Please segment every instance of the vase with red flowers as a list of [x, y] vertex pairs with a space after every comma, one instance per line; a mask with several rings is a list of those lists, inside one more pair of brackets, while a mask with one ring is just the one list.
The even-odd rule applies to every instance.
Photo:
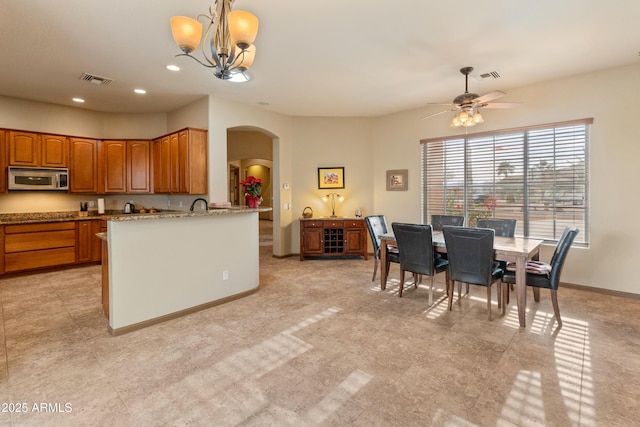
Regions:
[[262, 182], [260, 178], [257, 178], [253, 176], [249, 176], [246, 180], [239, 182], [243, 186], [243, 190], [245, 197], [247, 206], [250, 208], [257, 208], [262, 200], [261, 193], [261, 186]]

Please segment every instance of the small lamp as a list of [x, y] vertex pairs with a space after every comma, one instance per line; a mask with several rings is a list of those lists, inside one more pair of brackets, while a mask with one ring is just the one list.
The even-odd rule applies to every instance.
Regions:
[[344, 199], [344, 197], [337, 193], [330, 193], [325, 196], [321, 199], [326, 202], [330, 199], [331, 199], [331, 203], [332, 211], [331, 218], [335, 218], [336, 217], [335, 212], [335, 205], [336, 197], [341, 203]]

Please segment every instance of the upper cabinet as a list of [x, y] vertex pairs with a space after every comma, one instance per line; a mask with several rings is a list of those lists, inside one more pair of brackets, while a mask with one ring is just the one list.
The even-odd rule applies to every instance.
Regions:
[[69, 142], [67, 136], [51, 135], [41, 134], [41, 166], [46, 167], [67, 168], [69, 164], [68, 160], [69, 154]]
[[154, 192], [159, 193], [190, 194], [206, 194], [208, 190], [208, 168], [207, 131], [189, 128], [155, 140], [153, 146]]
[[69, 172], [70, 176], [70, 191], [81, 193], [102, 193], [104, 189], [99, 187], [98, 150], [98, 141], [92, 139], [78, 138], [70, 138], [70, 168]]
[[127, 179], [126, 160], [126, 141], [115, 141], [108, 140], [102, 141], [101, 148], [101, 154], [100, 158], [103, 163], [104, 177], [104, 189], [105, 193], [123, 193], [127, 191], [127, 187], [126, 183]]
[[132, 193], [151, 193], [150, 178], [151, 142], [147, 140], [136, 140], [134, 141], [127, 141], [126, 165], [127, 171], [127, 192]]
[[186, 194], [206, 194], [208, 191], [208, 168], [207, 131], [196, 129], [187, 129], [179, 132], [179, 192]]
[[5, 130], [0, 129], [0, 189], [0, 193], [7, 192], [6, 172], [5, 174], [6, 168], [6, 164], [7, 166], [6, 159], [6, 134]]
[[29, 132], [15, 131], [9, 131], [8, 144], [9, 157], [7, 165], [14, 166], [39, 167], [51, 167], [64, 168], [68, 167], [68, 152], [69, 154], [68, 138], [64, 136], [42, 134]]

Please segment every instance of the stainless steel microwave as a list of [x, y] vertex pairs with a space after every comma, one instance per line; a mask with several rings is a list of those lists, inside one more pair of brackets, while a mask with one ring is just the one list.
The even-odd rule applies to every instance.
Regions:
[[68, 190], [69, 178], [69, 173], [67, 169], [13, 167], [11, 165], [8, 169], [8, 190], [40, 190], [44, 191], [51, 190]]

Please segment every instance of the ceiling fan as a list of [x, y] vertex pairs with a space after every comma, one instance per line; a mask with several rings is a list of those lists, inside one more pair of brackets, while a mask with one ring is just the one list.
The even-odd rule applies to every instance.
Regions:
[[502, 103], [488, 102], [506, 95], [506, 92], [498, 90], [490, 92], [482, 96], [468, 91], [468, 76], [473, 71], [473, 67], [465, 67], [459, 70], [465, 77], [465, 92], [455, 98], [451, 104], [445, 104], [429, 103], [432, 105], [447, 105], [451, 108], [428, 115], [420, 118], [423, 119], [430, 118], [444, 113], [458, 111], [451, 124], [452, 127], [461, 126], [467, 127], [484, 122], [479, 110], [482, 108], [515, 108], [522, 104], [518, 102]]

